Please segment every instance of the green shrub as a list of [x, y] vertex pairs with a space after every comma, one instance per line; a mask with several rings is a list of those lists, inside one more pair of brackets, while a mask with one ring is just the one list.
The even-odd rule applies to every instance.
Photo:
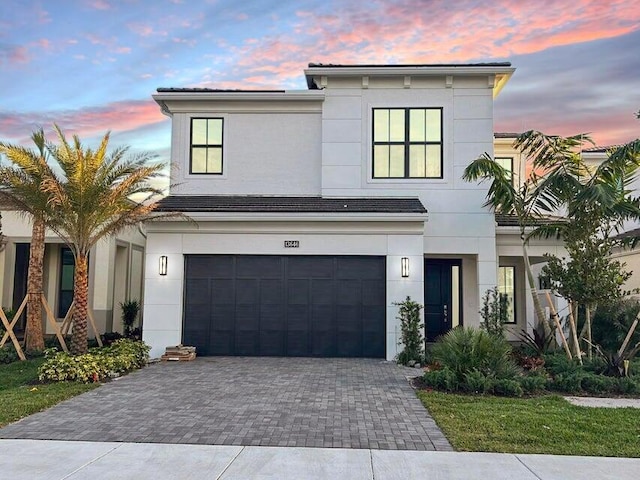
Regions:
[[481, 372], [474, 370], [475, 371], [468, 372], [464, 374], [464, 381], [462, 385], [461, 384], [462, 389], [471, 393], [484, 393], [492, 391], [493, 387], [493, 380], [487, 377]]
[[545, 365], [546, 370], [554, 376], [562, 374], [566, 375], [576, 373], [582, 370], [577, 360], [569, 360], [564, 353], [556, 353], [554, 354], [548, 354], [544, 355]]
[[547, 386], [547, 380], [546, 376], [542, 375], [535, 374], [533, 375], [527, 375], [517, 378], [524, 393], [531, 394], [541, 392], [545, 390]]
[[457, 327], [446, 334], [437, 341], [432, 350], [432, 355], [435, 360], [452, 371], [456, 376], [459, 383], [463, 383], [465, 379], [465, 374], [475, 371], [481, 372], [484, 376], [500, 379], [505, 378], [512, 379], [519, 374], [519, 370], [511, 358], [511, 347], [505, 339], [485, 332], [468, 327]]
[[509, 298], [506, 294], [500, 293], [498, 286], [492, 289], [488, 289], [483, 297], [483, 304], [482, 308], [479, 312], [483, 320], [481, 323], [481, 328], [491, 334], [504, 337], [504, 326], [508, 319]]
[[439, 370], [430, 371], [425, 373], [422, 378], [424, 383], [428, 386], [440, 390], [448, 391], [450, 392], [457, 391], [459, 387], [459, 383], [455, 373], [448, 368], [445, 367]]
[[619, 384], [616, 378], [592, 373], [585, 373], [581, 380], [581, 387], [585, 392], [593, 394], [600, 394], [617, 392]]
[[[636, 316], [640, 310], [640, 301], [633, 299], [621, 299], [609, 305], [603, 305], [599, 306], [593, 318], [592, 337], [593, 343], [600, 345], [606, 353], [610, 354], [616, 352], [622, 344]], [[636, 329], [632, 336], [630, 344], [633, 345], [640, 341], [640, 329]]]
[[493, 392], [498, 395], [513, 397], [521, 397], [524, 393], [519, 381], [512, 379], [501, 378], [503, 379], [498, 379], [493, 382]]
[[619, 393], [624, 394], [640, 394], [640, 379], [631, 377], [622, 377], [617, 379], [618, 384], [617, 387]]
[[582, 390], [582, 380], [586, 373], [581, 371], [577, 371], [569, 373], [559, 373], [554, 379], [549, 381], [547, 385], [549, 389], [567, 393], [580, 393]]
[[46, 360], [39, 370], [39, 380], [44, 381], [66, 381], [95, 382], [139, 368], [146, 364], [150, 347], [142, 342], [125, 339], [115, 341], [111, 346], [100, 348], [93, 348], [85, 355], [73, 356], [55, 349], [49, 349], [45, 351]]
[[0, 364], [6, 364], [14, 362], [19, 359], [18, 355], [13, 345], [5, 345], [0, 348]]
[[420, 311], [423, 307], [408, 297], [402, 302], [393, 304], [399, 307], [397, 319], [400, 321], [401, 333], [401, 341], [399, 344], [403, 349], [398, 355], [397, 359], [398, 363], [405, 365], [418, 363], [422, 360], [424, 342], [421, 332], [424, 325], [420, 321]]

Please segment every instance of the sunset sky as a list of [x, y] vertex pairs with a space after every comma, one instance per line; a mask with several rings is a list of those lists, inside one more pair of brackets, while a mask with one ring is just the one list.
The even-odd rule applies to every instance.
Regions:
[[441, 63], [511, 61], [517, 71], [495, 102], [495, 132], [517, 132], [532, 129], [563, 135], [590, 132], [599, 146], [627, 142], [640, 136], [640, 123], [633, 114], [640, 109], [640, 2], [629, 0], [594, 1], [516, 0], [475, 1], [467, 0], [321, 0], [208, 0], [1, 0], [0, 5], [0, 141], [27, 143], [31, 131], [38, 126], [50, 127], [53, 122], [89, 141], [111, 129], [114, 145], [130, 144], [134, 149], [156, 151], [161, 161], [168, 161], [170, 123], [150, 97], [158, 87], [265, 88], [306, 89], [303, 70], [309, 62], [336, 63]]

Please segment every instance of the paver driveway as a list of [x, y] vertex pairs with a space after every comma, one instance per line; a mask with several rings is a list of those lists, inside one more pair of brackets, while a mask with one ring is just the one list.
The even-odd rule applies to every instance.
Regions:
[[406, 379], [406, 374], [416, 372], [388, 362], [370, 359], [341, 359], [210, 357], [188, 362], [155, 364], [1, 429], [0, 438], [10, 438], [229, 445], [246, 445], [426, 450], [451, 450], [451, 446], [416, 396]]

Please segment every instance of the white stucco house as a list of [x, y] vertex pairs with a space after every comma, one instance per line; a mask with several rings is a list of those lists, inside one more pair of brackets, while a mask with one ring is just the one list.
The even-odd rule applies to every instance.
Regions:
[[[139, 228], [131, 228], [118, 235], [102, 240], [91, 250], [89, 258], [89, 303], [99, 333], [115, 331], [123, 332], [120, 304], [127, 300], [142, 300], [145, 237]], [[2, 232], [5, 241], [0, 250], [0, 301], [3, 308], [17, 310], [26, 295], [28, 264], [32, 225], [28, 218], [5, 204], [2, 208]], [[73, 299], [74, 258], [71, 251], [55, 233], [47, 229], [43, 273], [43, 293], [60, 327]], [[56, 332], [45, 318], [43, 310], [43, 331], [49, 335]], [[15, 327], [18, 332], [23, 331], [26, 315], [23, 314]], [[89, 328], [89, 338], [95, 333]]]
[[[479, 326], [480, 301], [486, 290], [498, 285], [513, 298], [512, 331], [519, 331], [532, 321], [531, 304], [525, 283], [519, 236], [507, 218], [498, 218], [483, 205], [488, 185], [462, 181], [464, 168], [484, 152], [494, 153], [493, 101], [515, 70], [508, 62], [447, 65], [310, 65], [305, 71], [307, 91], [255, 91], [178, 88], [159, 89], [153, 98], [172, 120], [171, 165], [174, 186], [158, 208], [162, 212], [183, 212], [188, 218], [160, 219], [148, 222], [144, 281], [145, 341], [152, 346], [151, 356], [159, 356], [167, 346], [183, 343], [197, 346], [200, 355], [359, 356], [391, 359], [398, 353], [399, 329], [396, 304], [408, 296], [424, 305], [427, 341], [460, 324]], [[523, 170], [509, 139], [497, 137], [495, 155]], [[542, 259], [542, 253], [560, 248], [552, 242], [540, 242], [529, 247], [534, 261]]]

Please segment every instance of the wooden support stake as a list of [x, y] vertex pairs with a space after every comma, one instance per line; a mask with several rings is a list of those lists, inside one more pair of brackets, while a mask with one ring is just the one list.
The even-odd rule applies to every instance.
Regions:
[[13, 331], [13, 327], [15, 323], [9, 323], [3, 310], [0, 307], [0, 320], [6, 330], [6, 334], [3, 337], [3, 343], [5, 342], [4, 338], [8, 335], [11, 339], [17, 353], [20, 359], [24, 361], [26, 358], [20, 345]]
[[557, 330], [560, 332], [561, 337], [563, 346], [567, 355], [569, 359], [572, 359], [573, 357], [569, 348], [564, 332], [561, 327], [559, 320], [558, 315], [553, 305], [549, 292], [547, 290], [546, 295], [550, 308]]
[[66, 343], [57, 324], [55, 317], [48, 304], [44, 295], [44, 293], [41, 297], [41, 303], [45, 310], [47, 318], [54, 329], [55, 333], [64, 352], [69, 353]]
[[97, 342], [100, 347], [103, 347], [103, 344], [97, 329], [93, 315], [91, 311], [91, 309], [87, 309], [87, 313], [94, 332]]
[[626, 336], [623, 342], [623, 343], [617, 353], [619, 358], [620, 357], [621, 357], [627, 347], [628, 343], [629, 343], [634, 332], [638, 324], [640, 315], [640, 311], [635, 319]]
[[581, 366], [583, 363], [582, 358], [579, 341], [577, 333], [577, 325], [573, 315], [574, 303], [570, 301], [569, 312], [569, 318], [570, 326], [572, 330], [573, 340], [576, 351], [575, 353]]
[[75, 300], [74, 302], [73, 300], [68, 310], [67, 314], [66, 314], [62, 323], [61, 330], [63, 335], [67, 335], [72, 324], [72, 316], [75, 304]]
[[[25, 296], [20, 306], [16, 312], [10, 324], [12, 332], [14, 328], [25, 307], [27, 302], [28, 296]], [[9, 329], [5, 329], [6, 331], [0, 343], [0, 347], [4, 346], [4, 345], [9, 337]], [[6, 315], [5, 318], [6, 320]], [[8, 318], [7, 321], [8, 323]]]

